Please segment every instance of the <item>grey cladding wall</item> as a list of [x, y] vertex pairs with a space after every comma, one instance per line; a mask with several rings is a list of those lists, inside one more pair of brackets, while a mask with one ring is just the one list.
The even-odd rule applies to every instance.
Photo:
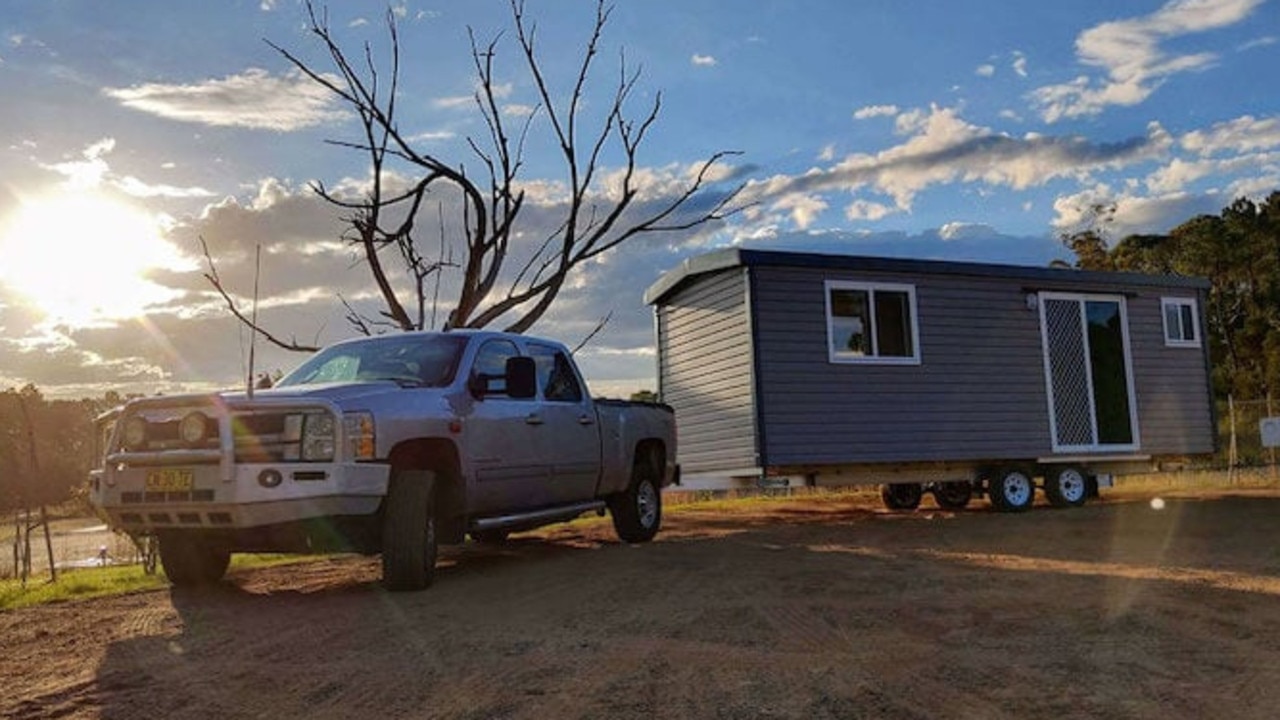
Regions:
[[[756, 267], [754, 283], [762, 408], [767, 443], [765, 454], [768, 465], [818, 464], [860, 462], [968, 460], [1007, 457], [1036, 457], [1049, 451], [1049, 429], [1038, 315], [1026, 308], [1022, 281], [952, 276], [841, 272], [779, 267]], [[912, 284], [916, 287], [921, 359], [920, 365], [835, 364], [828, 362], [824, 279]]]
[[[1141, 444], [1136, 453], [1152, 455], [1186, 454], [1212, 451], [1212, 425], [1204, 355], [1199, 349], [1165, 346], [1160, 304], [1162, 296], [1196, 297], [1194, 291], [1132, 286], [1039, 287], [1026, 279], [943, 274], [866, 273], [765, 266], [754, 268], [753, 283], [765, 464], [772, 466], [866, 462], [1032, 459], [1053, 454], [1038, 312], [1027, 308], [1026, 294], [1033, 289], [1125, 294]], [[835, 364], [828, 362], [824, 282], [831, 279], [912, 284], [916, 288], [921, 356], [920, 365]]]
[[662, 399], [675, 409], [680, 441], [680, 460], [684, 473], [754, 468], [759, 466], [754, 421], [751, 329], [747, 303], [746, 269], [738, 267], [702, 276], [670, 295], [657, 310], [660, 355], [659, 380]]

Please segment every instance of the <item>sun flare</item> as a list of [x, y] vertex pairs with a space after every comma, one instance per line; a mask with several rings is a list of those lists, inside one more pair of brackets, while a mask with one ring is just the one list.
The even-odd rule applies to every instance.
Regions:
[[68, 192], [24, 200], [15, 215], [0, 230], [0, 282], [29, 299], [48, 319], [76, 326], [136, 317], [149, 306], [173, 298], [178, 293], [144, 278], [147, 271], [160, 268], [179, 269], [184, 265], [178, 252], [162, 238], [157, 220], [139, 210], [95, 193], [74, 193]]

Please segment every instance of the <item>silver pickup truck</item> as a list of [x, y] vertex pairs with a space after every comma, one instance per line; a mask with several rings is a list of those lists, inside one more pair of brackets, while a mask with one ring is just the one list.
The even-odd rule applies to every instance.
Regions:
[[679, 481], [673, 411], [661, 404], [592, 399], [568, 350], [556, 342], [487, 330], [395, 334], [340, 342], [317, 353], [267, 391], [135, 399], [115, 413], [106, 434], [103, 467], [91, 475], [91, 499], [100, 515], [113, 527], [134, 536], [156, 537], [165, 572], [174, 585], [201, 585], [221, 579], [234, 552], [381, 552], [384, 585], [391, 590], [425, 589], [433, 579], [438, 543], [501, 542], [508, 534], [608, 510], [619, 538], [631, 544], [651, 540], [661, 524], [661, 488]]

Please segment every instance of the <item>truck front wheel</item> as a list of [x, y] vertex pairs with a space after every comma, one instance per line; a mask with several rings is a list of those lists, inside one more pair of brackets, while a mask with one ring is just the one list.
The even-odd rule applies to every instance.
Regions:
[[657, 461], [653, 456], [638, 456], [633, 467], [632, 479], [627, 489], [610, 498], [608, 503], [615, 531], [621, 540], [628, 543], [638, 543], [650, 541], [659, 530], [661, 522], [661, 493], [659, 487]]
[[433, 582], [438, 549], [433, 491], [435, 474], [429, 471], [399, 470], [393, 473], [384, 502], [381, 557], [383, 586], [389, 591], [413, 591], [425, 589]]
[[192, 587], [210, 585], [222, 579], [229, 565], [230, 552], [195, 538], [167, 534], [159, 538], [159, 555], [165, 574], [171, 583], [177, 587]]

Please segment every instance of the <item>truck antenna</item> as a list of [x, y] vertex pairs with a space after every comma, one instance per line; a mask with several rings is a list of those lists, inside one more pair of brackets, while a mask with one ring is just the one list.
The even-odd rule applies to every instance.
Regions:
[[251, 334], [249, 350], [247, 383], [246, 387], [248, 400], [252, 400], [254, 394], [255, 350], [258, 331], [258, 307], [261, 249], [261, 244], [257, 243], [255, 254], [255, 271], [251, 329]]

